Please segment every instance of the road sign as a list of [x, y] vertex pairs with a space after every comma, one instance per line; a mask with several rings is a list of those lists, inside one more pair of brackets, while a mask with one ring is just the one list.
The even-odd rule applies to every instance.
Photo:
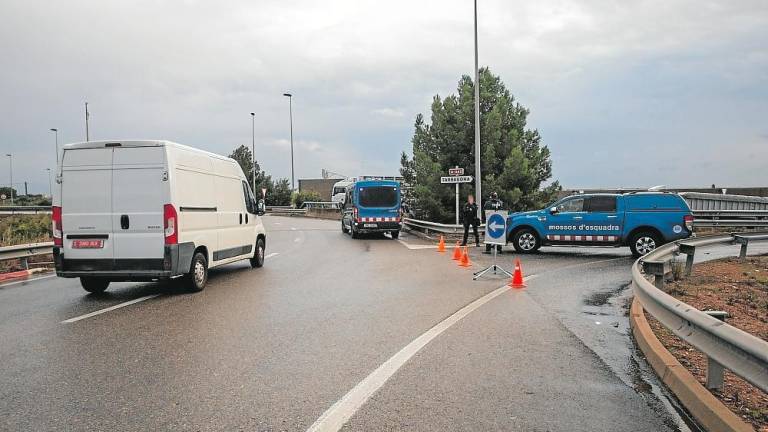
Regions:
[[463, 176], [464, 174], [464, 168], [460, 168], [456, 167], [457, 168], [449, 168], [448, 172], [449, 176]]
[[449, 176], [445, 177], [441, 177], [441, 183], [443, 184], [466, 183], [472, 182], [473, 178], [472, 176]]
[[507, 216], [506, 212], [500, 211], [494, 211], [492, 212], [487, 212], [486, 223], [486, 230], [484, 240], [484, 244], [499, 245], [507, 245], [506, 226]]

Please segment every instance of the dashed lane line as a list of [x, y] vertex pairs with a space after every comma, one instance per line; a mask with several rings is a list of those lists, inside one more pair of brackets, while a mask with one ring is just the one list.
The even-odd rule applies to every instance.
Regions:
[[[369, 398], [385, 384], [387, 380], [391, 377], [407, 362], [426, 345], [453, 325], [486, 303], [511, 289], [509, 286], [505, 285], [475, 300], [436, 325], [415, 339], [390, 358], [360, 382], [345, 395], [322, 414], [318, 420], [308, 428], [306, 432], [338, 432], [344, 425], [366, 402]], [[524, 279], [529, 281], [537, 276], [531, 275]]]
[[63, 324], [67, 324], [72, 323], [89, 318], [102, 314], [147, 300], [160, 296], [162, 294], [154, 294], [150, 295], [141, 297], [106, 308], [89, 313], [62, 321]]

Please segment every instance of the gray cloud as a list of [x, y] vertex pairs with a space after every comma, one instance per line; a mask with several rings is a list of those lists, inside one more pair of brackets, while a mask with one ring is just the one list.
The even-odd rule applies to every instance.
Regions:
[[[222, 153], [251, 142], [250, 111], [257, 112], [257, 156], [264, 168], [276, 177], [290, 177], [290, 156], [286, 146], [288, 135], [288, 104], [282, 92], [293, 92], [298, 177], [318, 177], [321, 168], [353, 174], [397, 172], [400, 152], [409, 150], [414, 116], [428, 111], [432, 95], [453, 92], [460, 75], [472, 72], [472, 4], [468, 1], [305, 1], [47, 2], [4, 0], [0, 6], [0, 151], [14, 153], [15, 178], [30, 181], [37, 191], [47, 190], [45, 167], [53, 164], [53, 138], [49, 127], [59, 127], [66, 142], [83, 140], [82, 101], [91, 102], [93, 138], [164, 138]], [[519, 101], [531, 109], [530, 125], [539, 129], [553, 153], [555, 176], [568, 186], [768, 184], [764, 161], [768, 159], [764, 122], [768, 111], [768, 5], [763, 1], [664, 2], [568, 1], [517, 2], [480, 0], [480, 59], [502, 77]], [[0, 183], [7, 182], [7, 163], [0, 163]]]

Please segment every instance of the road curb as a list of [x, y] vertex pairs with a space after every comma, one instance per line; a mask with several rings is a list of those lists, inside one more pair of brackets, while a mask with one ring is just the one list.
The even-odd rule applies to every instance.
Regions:
[[665, 348], [652, 331], [645, 317], [643, 307], [635, 296], [630, 311], [630, 323], [633, 335], [639, 348], [644, 354], [647, 360], [661, 380], [672, 392], [704, 429], [711, 432], [729, 431], [748, 432], [754, 432], [754, 428], [740, 418], [701, 385], [689, 371]]

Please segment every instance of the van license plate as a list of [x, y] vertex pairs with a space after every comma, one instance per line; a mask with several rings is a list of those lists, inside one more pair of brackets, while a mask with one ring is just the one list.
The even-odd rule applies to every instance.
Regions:
[[376, 228], [377, 226], [377, 224], [373, 223], [366, 223], [362, 226], [364, 226], [364, 228]]
[[73, 240], [72, 244], [72, 248], [77, 249], [88, 249], [103, 248], [103, 240]]

